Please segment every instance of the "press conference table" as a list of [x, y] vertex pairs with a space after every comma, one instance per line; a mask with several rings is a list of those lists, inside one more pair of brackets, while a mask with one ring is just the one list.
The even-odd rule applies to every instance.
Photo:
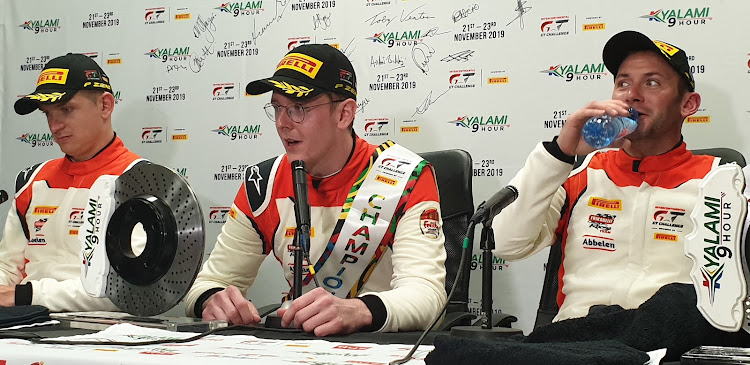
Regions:
[[[237, 329], [230, 329], [216, 333], [221, 336], [199, 340], [202, 347], [207, 341], [214, 347], [207, 349], [203, 347], [191, 349], [198, 357], [187, 355], [191, 346], [199, 346], [197, 342], [130, 347], [115, 346], [104, 343], [100, 346], [84, 345], [66, 345], [32, 344], [23, 340], [0, 339], [0, 365], [27, 365], [31, 364], [62, 365], [88, 363], [109, 363], [146, 365], [151, 364], [217, 364], [252, 363], [272, 364], [305, 363], [330, 364], [334, 363], [384, 365], [391, 361], [405, 356], [422, 332], [382, 333], [356, 333], [344, 336], [329, 336], [322, 339], [306, 333], [295, 331], [268, 330], [261, 327], [257, 328], [244, 327]], [[21, 333], [35, 334], [45, 338], [91, 334], [99, 331], [66, 327], [61, 325], [16, 330]], [[128, 328], [121, 329], [132, 340], [142, 341], [160, 338], [165, 331], [169, 336], [180, 333], [138, 327], [138, 332]], [[432, 350], [432, 344], [436, 336], [449, 334], [446, 332], [429, 333], [409, 365], [424, 364], [423, 358]], [[161, 331], [161, 335], [152, 335], [146, 331]], [[236, 352], [241, 346], [243, 351]]]
[[[23, 340], [9, 340], [4, 330], [0, 333], [0, 355], [0, 364], [9, 365], [42, 363], [46, 365], [91, 363], [148, 364], [232, 364], [241, 359], [246, 363], [281, 364], [311, 361], [318, 363], [386, 364], [390, 361], [405, 356], [422, 332], [384, 333], [356, 333], [344, 336], [329, 336], [321, 339], [309, 334], [297, 331], [283, 331], [244, 327], [216, 332], [217, 336], [186, 343], [128, 347], [108, 345], [65, 345], [33, 344]], [[19, 333], [35, 334], [45, 338], [80, 335], [99, 334], [98, 331], [55, 325], [15, 330]], [[116, 328], [129, 333], [130, 340], [146, 340], [158, 338], [165, 333], [176, 334], [180, 333], [139, 327], [133, 332], [133, 327]], [[427, 334], [424, 344], [414, 356], [417, 360], [412, 361], [407, 364], [425, 364], [422, 360], [432, 348], [431, 344], [435, 336], [443, 333]], [[187, 355], [200, 349], [196, 358]], [[152, 335], [146, 331], [160, 331], [162, 334]], [[106, 332], [122, 325], [117, 325], [102, 332]]]

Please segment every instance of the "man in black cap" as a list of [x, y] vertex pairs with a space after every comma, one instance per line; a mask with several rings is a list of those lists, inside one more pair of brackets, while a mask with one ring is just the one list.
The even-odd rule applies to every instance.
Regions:
[[272, 77], [248, 83], [246, 90], [252, 96], [272, 91], [271, 101], [263, 109], [274, 123], [287, 153], [249, 167], [215, 247], [185, 299], [188, 314], [207, 319], [224, 319], [236, 324], [257, 323], [260, 319], [257, 309], [245, 297], [247, 289], [252, 285], [263, 259], [272, 253], [281, 264], [287, 280], [292, 287], [293, 250], [295, 226], [291, 161], [302, 160], [306, 164], [312, 227], [309, 258], [306, 262], [301, 295], [289, 307], [278, 310], [283, 326], [295, 326], [318, 336], [365, 331], [400, 331], [426, 328], [445, 302], [445, 254], [437, 189], [431, 165], [412, 152], [391, 142], [377, 146], [369, 144], [354, 133], [353, 122], [357, 108], [356, 74], [345, 54], [328, 45], [315, 44], [296, 47], [282, 59]]
[[[712, 156], [692, 155], [680, 135], [684, 119], [698, 111], [701, 99], [697, 92], [685, 51], [673, 45], [651, 39], [636, 31], [625, 31], [612, 36], [603, 49], [604, 63], [614, 77], [612, 100], [593, 101], [570, 115], [559, 135], [549, 142], [540, 143], [529, 156], [524, 167], [509, 183], [519, 187], [519, 198], [493, 220], [493, 227], [496, 233], [496, 256], [511, 260], [528, 257], [553, 244], [562, 244], [563, 261], [559, 271], [558, 312], [555, 320], [587, 316], [590, 307], [597, 305], [619, 305], [627, 309], [636, 308], [668, 283], [690, 283], [691, 260], [684, 254], [685, 237], [694, 228], [689, 216], [696, 204], [699, 182], [720, 160]], [[587, 156], [582, 165], [574, 170], [574, 156], [594, 151], [581, 137], [584, 124], [590, 118], [603, 115], [628, 116], [630, 107], [638, 111], [637, 128], [612, 148], [595, 151]], [[523, 224], [519, 224], [518, 216], [526, 217]]]
[[89, 188], [102, 175], [119, 175], [141, 158], [127, 149], [113, 131], [111, 117], [115, 103], [109, 78], [96, 62], [83, 54], [69, 54], [49, 60], [40, 74], [35, 91], [17, 100], [13, 106], [18, 114], [25, 115], [39, 108], [46, 117], [50, 132], [65, 156], [32, 166], [20, 172], [16, 180], [16, 192], [6, 222], [0, 248], [0, 307], [32, 304], [45, 306], [53, 312], [97, 310], [118, 310], [109, 299], [88, 297], [81, 283], [81, 247], [78, 240], [78, 229], [82, 224], [83, 211], [89, 206]]

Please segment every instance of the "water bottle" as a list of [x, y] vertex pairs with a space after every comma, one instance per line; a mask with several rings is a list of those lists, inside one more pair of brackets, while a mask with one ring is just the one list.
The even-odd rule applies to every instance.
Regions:
[[590, 118], [585, 124], [582, 131], [582, 136], [587, 144], [597, 149], [603, 148], [609, 145], [616, 140], [624, 137], [634, 131], [637, 127], [638, 112], [634, 109], [629, 107], [630, 117], [604, 115]]

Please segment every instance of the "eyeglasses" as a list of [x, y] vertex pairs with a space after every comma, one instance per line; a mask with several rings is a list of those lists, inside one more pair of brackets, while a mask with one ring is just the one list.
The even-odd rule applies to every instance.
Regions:
[[320, 104], [308, 106], [304, 106], [298, 102], [290, 105], [284, 106], [273, 103], [267, 103], [264, 107], [266, 114], [270, 120], [276, 122], [280, 114], [281, 109], [285, 109], [288, 116], [294, 123], [301, 123], [305, 119], [307, 111], [320, 106], [332, 104], [344, 101], [345, 99], [341, 100], [332, 100], [332, 101]]

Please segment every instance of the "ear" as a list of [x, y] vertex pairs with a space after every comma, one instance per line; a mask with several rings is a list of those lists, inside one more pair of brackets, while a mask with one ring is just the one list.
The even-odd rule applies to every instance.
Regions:
[[114, 97], [110, 92], [105, 92], [100, 95], [101, 106], [101, 110], [102, 116], [105, 120], [110, 118], [114, 108], [115, 102]]
[[701, 102], [701, 96], [696, 92], [689, 92], [684, 95], [682, 99], [682, 103], [681, 112], [683, 119], [691, 115], [695, 114], [698, 110], [700, 106]]
[[350, 98], [341, 102], [339, 106], [340, 111], [339, 116], [337, 123], [337, 127], [343, 130], [347, 130], [351, 128], [354, 120], [357, 108], [357, 102]]

